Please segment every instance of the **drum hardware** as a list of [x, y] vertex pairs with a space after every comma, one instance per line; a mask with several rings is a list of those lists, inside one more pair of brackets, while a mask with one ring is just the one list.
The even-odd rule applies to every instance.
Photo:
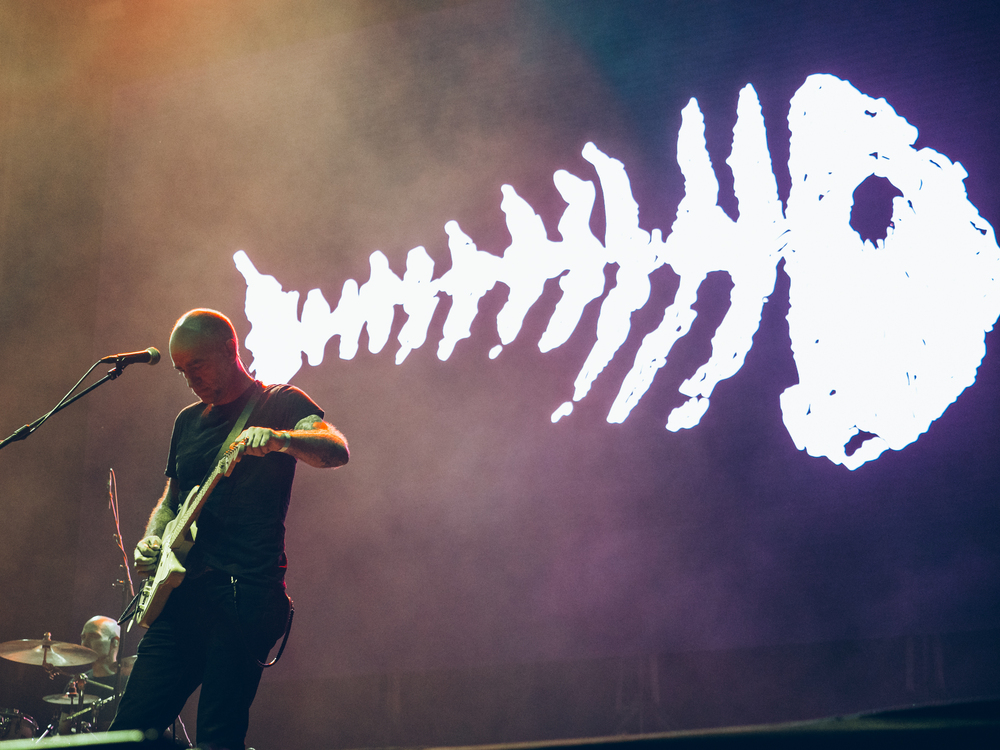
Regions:
[[[63, 675], [81, 666], [92, 664], [99, 657], [95, 651], [80, 645], [52, 640], [51, 633], [45, 632], [42, 639], [24, 639], [0, 643], [0, 657], [18, 663], [43, 667], [51, 680], [58, 675]], [[0, 740], [30, 738], [36, 737], [38, 726], [34, 719], [14, 709], [0, 709]], [[66, 705], [80, 705], [91, 704], [97, 701], [96, 696], [86, 696], [76, 687], [79, 681], [75, 681], [65, 694], [50, 695], [43, 699], [47, 702]], [[49, 729], [42, 736], [49, 734]]]
[[37, 731], [37, 725], [33, 718], [15, 709], [0, 708], [0, 741], [22, 739], [30, 739], [34, 737]]
[[[69, 683], [64, 693], [45, 696], [42, 700], [53, 705], [76, 707], [64, 710], [38, 739], [53, 734], [74, 734], [92, 731], [92, 723], [85, 718], [95, 716], [101, 708], [117, 700], [119, 695], [114, 688], [77, 672], [77, 677]], [[41, 639], [24, 639], [0, 643], [0, 657], [19, 663], [44, 667], [50, 679], [78, 671], [74, 668], [94, 663], [98, 657], [96, 651], [80, 645], [52, 640], [51, 633], [46, 632]], [[0, 740], [28, 738], [36, 738], [38, 726], [34, 719], [15, 709], [0, 709]], [[121, 658], [115, 665], [119, 675], [125, 679], [130, 674], [137, 656]], [[86, 694], [85, 690], [94, 688], [113, 693], [105, 698]], [[65, 710], [73, 710], [67, 715]]]
[[66, 667], [76, 667], [93, 663], [98, 657], [97, 653], [87, 647], [70, 643], [53, 641], [50, 633], [46, 632], [41, 640], [24, 639], [0, 643], [0, 657], [23, 664], [42, 666], [53, 680]]
[[98, 696], [88, 695], [83, 695], [73, 692], [69, 692], [64, 694], [55, 694], [46, 696], [42, 699], [48, 703], [62, 705], [83, 705], [92, 704], [99, 701]]
[[90, 690], [95, 688], [100, 691], [103, 691], [107, 693], [113, 693], [115, 690], [115, 686], [107, 685], [95, 679], [91, 678], [86, 684], [87, 689]]
[[96, 685], [104, 689], [108, 689], [103, 684], [89, 679], [86, 674], [81, 674], [77, 679], [70, 682], [65, 693], [45, 696], [44, 701], [56, 705], [73, 707], [78, 710], [68, 714], [65, 709], [57, 713], [56, 717], [41, 737], [43, 738], [51, 734], [68, 735], [92, 732], [97, 713], [100, 708], [114, 700], [117, 696], [113, 695], [101, 700], [97, 696], [86, 694], [87, 685]]
[[[94, 696], [84, 695], [82, 703], [84, 707], [70, 714], [63, 713], [57, 717], [42, 736], [43, 737], [51, 734], [66, 735], [89, 733], [93, 731], [97, 715], [100, 709], [116, 700], [118, 696], [113, 695], [103, 699], [98, 699]], [[69, 694], [48, 696], [44, 700], [51, 703], [62, 704], [65, 698], [72, 698], [72, 705], [80, 705], [79, 696]]]
[[92, 712], [96, 712], [103, 707], [113, 702], [117, 696], [112, 696], [102, 699], [97, 699], [92, 696], [85, 696], [86, 700], [83, 702], [88, 705], [82, 709], [64, 717], [65, 720], [72, 721], [78, 719], [88, 713]]

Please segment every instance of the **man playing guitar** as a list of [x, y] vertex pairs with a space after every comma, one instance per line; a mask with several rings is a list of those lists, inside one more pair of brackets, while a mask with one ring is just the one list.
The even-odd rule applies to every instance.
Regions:
[[[244, 750], [249, 713], [267, 655], [289, 624], [290, 601], [285, 593], [284, 523], [297, 459], [320, 469], [346, 465], [349, 455], [346, 438], [323, 419], [324, 413], [303, 391], [288, 385], [263, 386], [248, 374], [240, 358], [238, 338], [228, 318], [214, 310], [196, 309], [181, 316], [170, 335], [169, 351], [174, 365], [200, 401], [182, 410], [175, 421], [166, 470], [167, 483], [134, 554], [137, 572], [149, 574], [156, 571], [165, 530], [193, 497], [201, 494], [196, 536], [183, 560], [182, 581], [169, 595], [140, 643], [134, 668], [111, 729], [163, 730], [172, 723], [193, 691], [201, 684], [197, 726], [198, 747]], [[238, 463], [206, 493], [196, 491], [230, 442]]]

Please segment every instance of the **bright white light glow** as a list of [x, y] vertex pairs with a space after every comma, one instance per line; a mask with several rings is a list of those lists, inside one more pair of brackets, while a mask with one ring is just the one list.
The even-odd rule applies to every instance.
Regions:
[[[998, 318], [998, 250], [993, 230], [968, 200], [964, 189], [965, 169], [930, 148], [912, 149], [918, 133], [884, 101], [867, 97], [845, 82], [831, 76], [811, 76], [792, 98], [789, 117], [791, 190], [786, 213], [789, 235], [785, 268], [791, 279], [789, 334], [800, 381], [780, 397], [783, 420], [798, 449], [854, 468], [890, 449], [899, 450], [917, 439], [974, 380], [985, 351], [984, 335]], [[894, 199], [891, 223], [885, 241], [865, 242], [849, 225], [854, 189], [872, 174], [888, 179], [903, 195]], [[874, 434], [848, 457], [844, 445], [861, 431]]]
[[[453, 266], [436, 280], [433, 261], [422, 246], [409, 251], [402, 279], [379, 250], [370, 255], [370, 279], [360, 286], [348, 279], [333, 311], [319, 289], [310, 290], [298, 320], [298, 291], [285, 292], [274, 277], [261, 274], [242, 250], [233, 257], [247, 284], [246, 313], [252, 327], [245, 344], [254, 356], [251, 368], [265, 382], [288, 382], [302, 366], [302, 353], [316, 367], [330, 338], [340, 335], [339, 357], [352, 360], [366, 327], [370, 352], [378, 354], [388, 342], [396, 305], [408, 316], [398, 336], [397, 365], [424, 342], [441, 293], [453, 298], [436, 352], [443, 362], [471, 332], [481, 298], [499, 282], [510, 291], [496, 322], [499, 342], [488, 354], [493, 360], [519, 335], [526, 314], [541, 297], [546, 281], [557, 278], [562, 294], [537, 345], [543, 354], [564, 344], [577, 328], [585, 306], [605, 294], [605, 266], [617, 265], [616, 281], [601, 304], [594, 344], [575, 379], [572, 397], [551, 413], [553, 423], [569, 416], [630, 335], [632, 315], [649, 302], [651, 273], [666, 263], [679, 277], [679, 287], [657, 328], [646, 335], [611, 407], [607, 421], [621, 424], [639, 403], [676, 342], [691, 330], [698, 290], [710, 272], [727, 272], [732, 282], [729, 309], [713, 336], [711, 357], [678, 390], [689, 399], [666, 417], [671, 431], [695, 427], [707, 411], [715, 385], [741, 370], [782, 259], [791, 281], [789, 329], [799, 382], [782, 393], [780, 404], [786, 429], [799, 449], [854, 469], [889, 449], [898, 450], [916, 440], [973, 381], [985, 352], [984, 337], [999, 316], [997, 284], [1000, 255], [992, 228], [966, 198], [963, 167], [929, 148], [914, 150], [917, 132], [883, 100], [874, 100], [833, 75], [810, 76], [789, 103], [791, 192], [784, 212], [778, 197], [759, 100], [750, 84], [740, 92], [730, 157], [740, 218], [733, 220], [718, 206], [719, 184], [705, 144], [703, 115], [693, 98], [683, 110], [676, 153], [686, 187], [669, 234], [643, 231], [625, 167], [589, 142], [582, 150], [601, 182], [607, 224], [603, 243], [589, 228], [596, 195], [594, 184], [560, 169], [553, 182], [567, 205], [558, 224], [559, 240], [550, 239], [541, 219], [510, 185], [503, 185], [501, 205], [512, 241], [500, 256], [479, 249], [454, 220], [445, 225]], [[887, 178], [899, 191], [885, 241], [864, 241], [850, 225], [854, 190], [871, 175]]]

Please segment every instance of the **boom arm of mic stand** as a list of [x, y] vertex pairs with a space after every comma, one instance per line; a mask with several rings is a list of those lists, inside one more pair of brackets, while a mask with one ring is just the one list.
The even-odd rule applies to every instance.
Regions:
[[117, 363], [105, 376], [78, 394], [69, 399], [65, 399], [51, 411], [33, 422], [22, 426], [11, 435], [0, 442], [0, 450], [13, 442], [24, 440], [29, 436], [51, 416], [65, 408], [106, 382], [117, 379], [124, 369], [124, 365]]

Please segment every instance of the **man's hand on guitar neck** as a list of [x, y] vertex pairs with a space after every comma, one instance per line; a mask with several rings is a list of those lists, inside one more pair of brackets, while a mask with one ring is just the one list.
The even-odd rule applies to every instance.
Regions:
[[160, 537], [151, 535], [145, 537], [139, 541], [134, 551], [135, 568], [138, 573], [146, 575], [152, 574], [156, 569], [161, 547], [161, 541]]
[[341, 432], [317, 415], [311, 415], [299, 421], [292, 430], [275, 430], [267, 427], [253, 426], [243, 431], [235, 443], [242, 455], [263, 456], [272, 452], [284, 452], [312, 466], [319, 468], [331, 468], [346, 464], [349, 459], [349, 452], [346, 440]]
[[240, 455], [257, 456], [263, 456], [271, 452], [279, 451], [283, 448], [287, 449], [291, 442], [290, 431], [276, 430], [266, 427], [252, 426], [243, 431], [235, 442], [234, 447], [240, 448]]

